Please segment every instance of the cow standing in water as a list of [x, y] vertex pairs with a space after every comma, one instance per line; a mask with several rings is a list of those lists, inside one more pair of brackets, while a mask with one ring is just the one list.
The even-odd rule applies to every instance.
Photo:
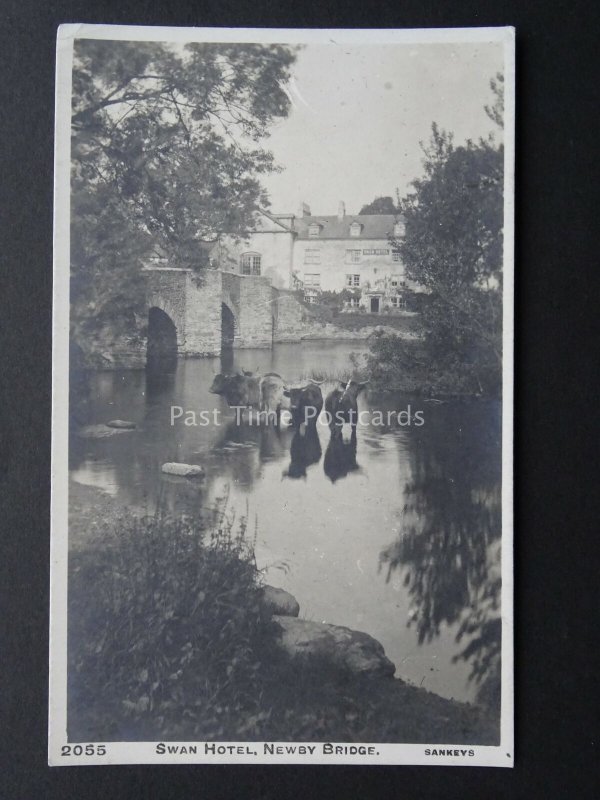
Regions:
[[311, 380], [306, 386], [299, 388], [284, 389], [284, 396], [289, 398], [289, 408], [292, 418], [292, 426], [298, 430], [303, 423], [306, 427], [311, 425], [316, 426], [317, 419], [323, 408], [323, 399], [320, 387], [320, 383]]
[[358, 421], [358, 407], [357, 400], [358, 396], [363, 389], [367, 385], [368, 381], [359, 382], [351, 379], [346, 383], [340, 382], [340, 387], [335, 389], [328, 394], [325, 403], [325, 409], [332, 436], [340, 436], [342, 432], [342, 428], [344, 424], [350, 424], [353, 434], [355, 432]]
[[224, 397], [230, 407], [241, 407], [260, 410], [261, 404], [261, 393], [260, 376], [246, 374], [240, 371], [234, 375], [225, 375], [221, 373], [215, 375], [213, 382], [209, 390], [210, 393], [217, 394]]
[[[215, 376], [209, 392], [223, 396], [226, 400], [229, 406], [251, 410], [256, 409], [262, 414], [268, 423], [274, 418], [278, 427], [281, 409], [284, 402], [284, 382], [280, 375], [273, 373], [268, 373], [263, 376], [245, 371], [239, 371], [234, 375], [225, 375], [220, 373]], [[240, 417], [243, 418], [243, 410]]]
[[279, 428], [281, 410], [288, 402], [284, 401], [285, 385], [283, 378], [278, 373], [266, 373], [260, 381], [261, 399], [260, 411], [267, 415], [268, 423], [275, 414], [275, 424]]

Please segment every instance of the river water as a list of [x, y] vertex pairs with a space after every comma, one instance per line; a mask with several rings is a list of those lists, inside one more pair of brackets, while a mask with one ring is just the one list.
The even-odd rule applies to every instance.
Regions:
[[[500, 405], [490, 401], [432, 403], [396, 394], [361, 393], [359, 400], [364, 422], [357, 430], [356, 444], [331, 445], [327, 424], [318, 424], [316, 437], [295, 437], [291, 430], [256, 425], [238, 425], [225, 401], [207, 391], [222, 365], [219, 359], [180, 360], [174, 374], [151, 375], [142, 370], [96, 372], [88, 380], [89, 393], [80, 422], [101, 423], [116, 418], [135, 421], [137, 430], [98, 440], [71, 437], [71, 479], [103, 490], [123, 504], [153, 511], [159, 497], [175, 511], [192, 512], [228, 494], [228, 508], [257, 526], [256, 558], [267, 582], [292, 592], [301, 604], [301, 617], [342, 625], [369, 633], [382, 643], [399, 676], [446, 697], [473, 701], [481, 685], [495, 681], [499, 653], [500, 547]], [[361, 350], [361, 343], [306, 342], [278, 345], [272, 350], [236, 350], [224, 366], [278, 372], [291, 384], [310, 373], [333, 376], [350, 368], [350, 353]], [[189, 480], [162, 475], [161, 466], [167, 460], [201, 464], [207, 472], [204, 480]], [[210, 411], [210, 425], [186, 425], [184, 421], [201, 423], [201, 410]], [[174, 405], [187, 411], [171, 424]], [[336, 384], [328, 380], [322, 387], [324, 396]]]

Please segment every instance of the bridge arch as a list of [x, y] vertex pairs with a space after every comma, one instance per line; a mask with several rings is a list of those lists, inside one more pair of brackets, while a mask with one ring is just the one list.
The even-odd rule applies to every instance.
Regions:
[[145, 268], [149, 339], [146, 352], [152, 358], [156, 354], [172, 356], [174, 348], [178, 356], [187, 357], [216, 356], [233, 348], [272, 347], [275, 341], [295, 341], [304, 328], [303, 309], [291, 292], [286, 292], [272, 288], [269, 278], [216, 269], [208, 269], [198, 276], [190, 269], [151, 265]]
[[148, 325], [147, 340], [146, 363], [148, 368], [163, 372], [173, 370], [176, 366], [178, 350], [178, 333], [176, 325], [170, 315], [157, 306], [150, 306], [148, 314]]
[[221, 351], [226, 351], [232, 349], [234, 345], [235, 337], [237, 333], [237, 321], [233, 310], [224, 300], [221, 304]]

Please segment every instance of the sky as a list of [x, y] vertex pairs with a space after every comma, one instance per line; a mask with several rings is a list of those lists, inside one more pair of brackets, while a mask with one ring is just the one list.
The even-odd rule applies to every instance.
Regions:
[[469, 43], [465, 44], [307, 45], [299, 52], [288, 88], [293, 107], [288, 117], [274, 125], [265, 144], [285, 170], [262, 179], [270, 196], [274, 213], [297, 213], [301, 203], [306, 202], [315, 215], [336, 215], [339, 202], [343, 200], [348, 214], [354, 214], [377, 196], [405, 194], [412, 180], [422, 174], [422, 152], [419, 142], [429, 140], [432, 121], [454, 134], [456, 144], [494, 132], [498, 139], [502, 134], [485, 113], [483, 106], [493, 104], [494, 97], [489, 86], [490, 79], [503, 70], [503, 45], [499, 43]]

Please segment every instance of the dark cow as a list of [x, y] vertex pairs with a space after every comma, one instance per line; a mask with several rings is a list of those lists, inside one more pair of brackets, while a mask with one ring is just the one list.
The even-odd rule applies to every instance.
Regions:
[[322, 452], [316, 425], [308, 425], [303, 436], [299, 430], [296, 430], [292, 439], [290, 450], [290, 463], [288, 469], [283, 472], [283, 477], [288, 477], [294, 479], [305, 478], [308, 467], [319, 462]]
[[315, 381], [310, 381], [306, 386], [299, 388], [293, 388], [284, 390], [284, 395], [290, 400], [290, 410], [292, 418], [292, 426], [298, 428], [303, 423], [308, 426], [315, 426], [319, 415], [323, 407], [323, 398], [319, 383]]
[[345, 477], [351, 472], [359, 470], [360, 468], [356, 461], [357, 441], [356, 428], [352, 427], [351, 437], [349, 442], [345, 443], [341, 436], [332, 431], [329, 443], [324, 456], [324, 474], [334, 483], [341, 478]]
[[340, 382], [340, 388], [337, 388], [328, 394], [325, 403], [325, 409], [327, 413], [327, 419], [332, 433], [340, 433], [343, 425], [349, 423], [354, 429], [358, 422], [358, 411], [357, 398], [359, 394], [369, 381], [359, 382], [351, 379], [346, 383]]
[[259, 376], [247, 375], [241, 372], [239, 372], [234, 375], [225, 375], [220, 373], [215, 376], [209, 392], [223, 396], [230, 407], [239, 406], [260, 409], [261, 405], [261, 380]]
[[230, 407], [242, 407], [250, 409], [256, 409], [263, 414], [267, 423], [273, 419], [279, 424], [279, 416], [283, 400], [284, 382], [280, 375], [273, 373], [268, 373], [263, 376], [258, 374], [245, 371], [239, 371], [234, 375], [217, 374], [214, 379], [209, 391], [224, 397]]

